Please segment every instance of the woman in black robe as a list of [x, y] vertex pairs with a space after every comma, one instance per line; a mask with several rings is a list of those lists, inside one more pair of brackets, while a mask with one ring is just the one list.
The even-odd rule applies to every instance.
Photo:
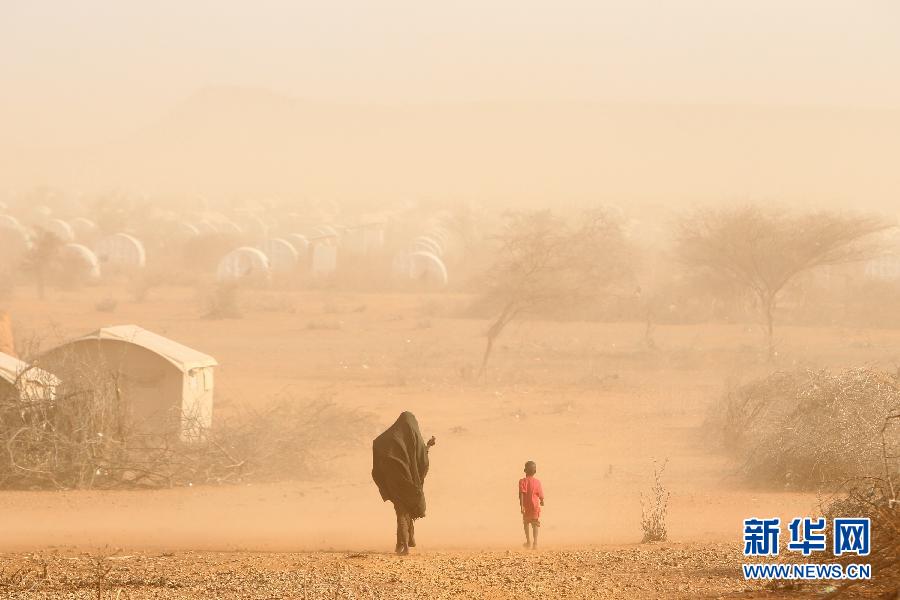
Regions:
[[398, 554], [405, 555], [410, 547], [415, 547], [414, 520], [425, 516], [425, 500], [423, 488], [424, 480], [429, 468], [428, 449], [435, 444], [434, 436], [425, 444], [415, 416], [409, 412], [403, 412], [393, 425], [375, 439], [373, 443], [373, 463], [372, 476], [384, 501], [389, 500], [393, 502], [397, 520], [397, 538], [395, 550]]

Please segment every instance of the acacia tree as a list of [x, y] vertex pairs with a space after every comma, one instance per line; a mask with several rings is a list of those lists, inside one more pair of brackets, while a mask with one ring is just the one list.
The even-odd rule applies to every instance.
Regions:
[[23, 268], [34, 275], [39, 298], [44, 300], [47, 274], [59, 263], [61, 249], [64, 244], [57, 236], [47, 231], [41, 230], [24, 258]]
[[512, 321], [524, 315], [553, 311], [559, 312], [589, 302], [629, 272], [631, 257], [618, 223], [604, 211], [595, 211], [585, 214], [576, 222], [569, 223], [547, 211], [508, 213], [501, 235], [496, 236], [496, 250], [494, 262], [486, 271], [484, 281], [485, 290], [482, 300], [496, 311], [486, 334], [487, 339], [479, 374], [484, 374], [496, 340]]
[[678, 235], [678, 255], [689, 267], [730, 281], [753, 297], [765, 329], [766, 344], [769, 360], [775, 357], [774, 321], [779, 295], [788, 283], [800, 274], [822, 266], [833, 265], [865, 259], [877, 252], [877, 244], [871, 241], [871, 235], [891, 227], [890, 223], [877, 217], [845, 214], [824, 211], [796, 214], [751, 205], [724, 209], [702, 209], [684, 216], [680, 221]]

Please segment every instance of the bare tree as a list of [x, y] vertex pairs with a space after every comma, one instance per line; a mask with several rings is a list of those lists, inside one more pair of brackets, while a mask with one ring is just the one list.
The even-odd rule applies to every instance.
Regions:
[[730, 281], [753, 296], [765, 328], [767, 352], [770, 360], [775, 356], [774, 323], [779, 294], [791, 280], [800, 274], [818, 267], [861, 260], [871, 256], [877, 251], [877, 244], [864, 239], [893, 225], [877, 217], [842, 214], [823, 211], [798, 214], [752, 206], [721, 209], [701, 209], [681, 219], [678, 235], [678, 255], [689, 266]]
[[552, 310], [562, 311], [590, 301], [629, 271], [631, 257], [618, 223], [603, 211], [587, 213], [576, 223], [569, 223], [546, 211], [507, 214], [505, 226], [497, 241], [496, 257], [485, 278], [486, 291], [483, 299], [497, 311], [486, 333], [487, 339], [480, 372], [484, 373], [496, 340], [510, 322], [523, 315]]

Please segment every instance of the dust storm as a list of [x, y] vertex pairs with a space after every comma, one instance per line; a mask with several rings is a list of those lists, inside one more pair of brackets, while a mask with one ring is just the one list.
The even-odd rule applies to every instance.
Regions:
[[[873, 597], [898, 590], [896, 487], [900, 438], [900, 235], [896, 226], [900, 188], [900, 46], [888, 27], [900, 14], [889, 4], [759, 3], [744, 8], [692, 1], [677, 9], [643, 2], [421, 6], [409, 2], [315, 6], [277, 2], [136, 6], [101, 1], [79, 8], [12, 1], [1, 34], [0, 173], [0, 596], [14, 598], [510, 598], [532, 593], [561, 598]], [[866, 517], [871, 521], [873, 580], [780, 583], [745, 579], [745, 518]]]

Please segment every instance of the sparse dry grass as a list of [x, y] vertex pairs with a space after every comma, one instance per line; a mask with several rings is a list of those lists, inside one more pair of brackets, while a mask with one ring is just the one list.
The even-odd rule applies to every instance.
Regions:
[[[749, 586], [732, 574], [739, 569], [740, 554], [733, 547], [719, 544], [696, 546], [673, 545], [539, 552], [457, 552], [427, 553], [401, 558], [388, 554], [363, 552], [294, 554], [210, 553], [91, 555], [40, 557], [46, 563], [46, 575], [42, 575], [33, 555], [0, 555], [9, 570], [25, 573], [0, 589], [18, 600], [55, 599], [96, 600], [217, 598], [224, 600], [259, 598], [390, 600], [477, 598], [493, 600], [539, 597], [560, 599], [679, 598], [718, 597], [773, 598], [759, 587]], [[103, 575], [98, 586], [98, 563]]]

